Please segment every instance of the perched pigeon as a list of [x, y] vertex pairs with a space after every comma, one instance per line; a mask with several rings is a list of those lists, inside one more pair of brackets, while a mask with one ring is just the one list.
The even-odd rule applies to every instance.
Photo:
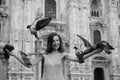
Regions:
[[84, 63], [83, 52], [81, 51], [79, 52], [77, 52], [76, 55], [79, 60], [79, 63]]
[[27, 58], [27, 54], [22, 51], [20, 51], [21, 56], [26, 65], [28, 66], [32, 65], [29, 58]]

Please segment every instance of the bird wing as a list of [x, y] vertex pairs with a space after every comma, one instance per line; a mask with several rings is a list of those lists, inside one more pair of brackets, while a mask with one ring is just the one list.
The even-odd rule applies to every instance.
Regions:
[[19, 51], [21, 55], [27, 56], [27, 54], [22, 51]]
[[86, 48], [91, 47], [91, 44], [84, 38], [79, 35], [76, 35], [80, 38], [81, 38], [84, 43], [85, 47], [88, 47]]
[[35, 28], [36, 31], [37, 29], [37, 31], [43, 28], [49, 24], [52, 19], [53, 18], [47, 18], [37, 21]]

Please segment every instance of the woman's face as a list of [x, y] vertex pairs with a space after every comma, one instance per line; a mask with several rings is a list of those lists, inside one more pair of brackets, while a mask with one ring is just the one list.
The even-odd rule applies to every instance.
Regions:
[[59, 50], [58, 49], [60, 46], [60, 40], [58, 36], [54, 36], [53, 38], [53, 42], [52, 46], [53, 44], [53, 49], [55, 50]]

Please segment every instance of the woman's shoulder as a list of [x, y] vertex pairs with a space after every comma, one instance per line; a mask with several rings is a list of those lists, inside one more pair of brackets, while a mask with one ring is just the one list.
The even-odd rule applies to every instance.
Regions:
[[46, 51], [40, 51], [39, 54], [44, 57], [46, 55]]
[[69, 53], [66, 52], [62, 53], [62, 60], [65, 60], [68, 54]]
[[45, 54], [47, 52], [44, 50], [42, 50], [38, 53]]

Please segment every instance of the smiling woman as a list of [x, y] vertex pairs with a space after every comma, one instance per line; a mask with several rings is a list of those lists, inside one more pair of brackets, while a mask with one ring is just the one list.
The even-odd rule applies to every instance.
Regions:
[[52, 45], [54, 50], [57, 50], [58, 49], [60, 45], [60, 41], [58, 36], [54, 36], [53, 39], [53, 44]]
[[[93, 55], [102, 51], [104, 50], [102, 49], [98, 49], [86, 55], [81, 55], [80, 58], [73, 56], [69, 55], [66, 51], [65, 53], [65, 50], [63, 46], [63, 43], [60, 35], [55, 32], [53, 32], [49, 34], [47, 38], [47, 49], [44, 51], [37, 53], [34, 53], [34, 55], [36, 54], [37, 56], [34, 60], [30, 60], [30, 63], [32, 64], [26, 64], [26, 62], [20, 58], [13, 54], [9, 51], [8, 52], [9, 54], [19, 60], [24, 66], [28, 67], [28, 68], [33, 66], [34, 65], [35, 65], [41, 61], [45, 60], [44, 61], [44, 68], [42, 69], [43, 73], [42, 76], [42, 80], [64, 80], [63, 71], [63, 67], [62, 62], [65, 60], [73, 61], [75, 62], [79, 62], [79, 63], [88, 58]], [[78, 51], [76, 51], [76, 53], [81, 53]], [[82, 59], [80, 59], [81, 57]], [[83, 60], [81, 61], [79, 60]]]
[[64, 52], [62, 40], [59, 35], [53, 32], [54, 33], [52, 33], [48, 36], [47, 45], [47, 50], [46, 51], [48, 54], [54, 51], [59, 51], [60, 53]]

